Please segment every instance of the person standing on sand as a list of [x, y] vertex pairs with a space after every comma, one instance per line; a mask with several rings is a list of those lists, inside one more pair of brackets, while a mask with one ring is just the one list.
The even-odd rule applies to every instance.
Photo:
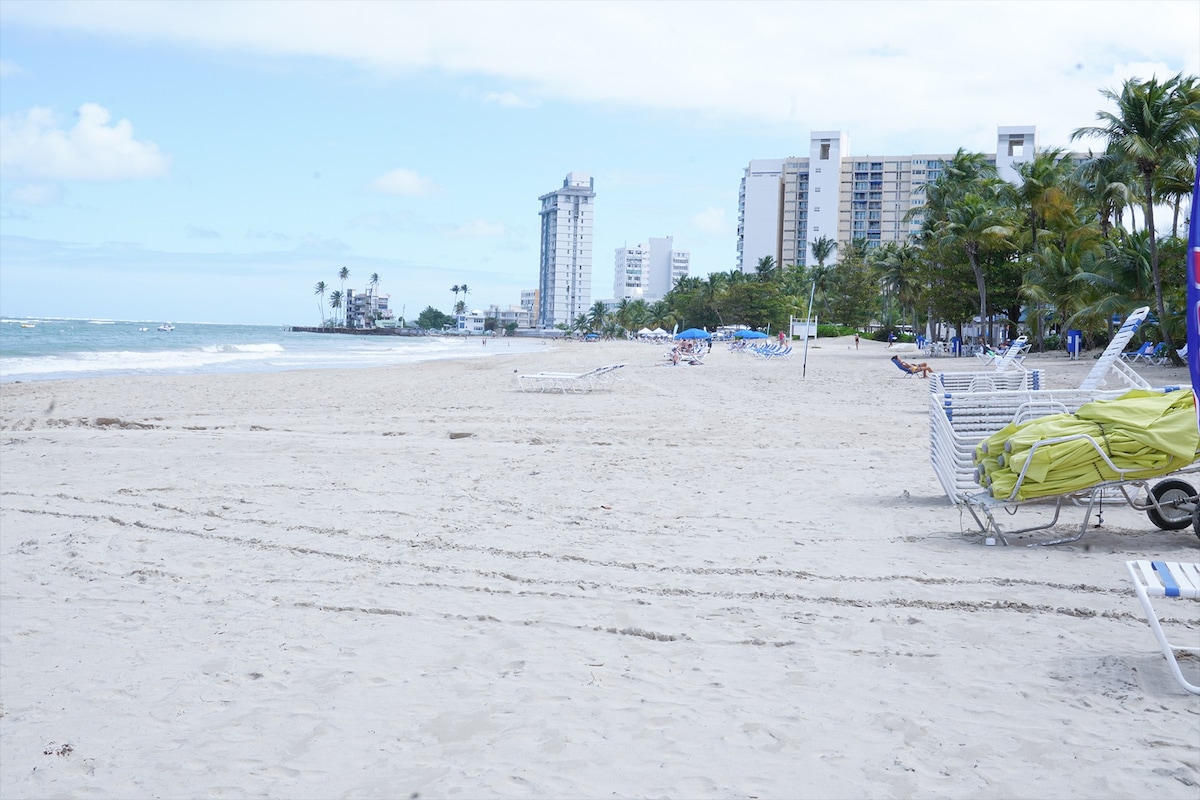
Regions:
[[859, 344], [860, 338], [858, 333], [856, 332], [854, 336], [855, 351], [859, 349]]

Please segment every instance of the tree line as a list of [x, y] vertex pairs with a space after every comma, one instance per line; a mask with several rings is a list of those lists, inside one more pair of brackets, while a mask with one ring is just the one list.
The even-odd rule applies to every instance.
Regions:
[[[1038, 350], [1061, 346], [1057, 334], [1068, 328], [1081, 329], [1088, 345], [1109, 339], [1115, 326], [1130, 310], [1146, 304], [1154, 310], [1142, 334], [1166, 343], [1172, 356], [1185, 338], [1185, 269], [1187, 244], [1180, 228], [1194, 184], [1200, 137], [1200, 87], [1195, 77], [1180, 74], [1165, 80], [1127, 80], [1119, 91], [1101, 90], [1111, 106], [1096, 112], [1098, 124], [1075, 129], [1071, 139], [1096, 138], [1104, 143], [1103, 151], [1075, 155], [1059, 148], [1042, 150], [1016, 166], [1017, 182], [1002, 181], [986, 155], [959, 150], [913, 204], [907, 220], [920, 228], [909, 240], [870, 247], [862, 240], [838, 244], [824, 236], [811, 243], [816, 263], [805, 267], [776, 264], [772, 256], [760, 259], [753, 274], [734, 270], [681, 279], [661, 301], [623, 300], [610, 314], [600, 302], [565, 328], [617, 336], [647, 326], [713, 327], [732, 324], [781, 329], [791, 316], [806, 317], [810, 296], [822, 320], [860, 328], [877, 321], [885, 332], [910, 323], [914, 330], [944, 325], [961, 336], [963, 325], [979, 317], [991, 342], [1014, 335], [1018, 322], [1025, 323]], [[1170, 211], [1170, 226], [1160, 225], [1156, 212]], [[836, 249], [837, 263], [825, 264]]]

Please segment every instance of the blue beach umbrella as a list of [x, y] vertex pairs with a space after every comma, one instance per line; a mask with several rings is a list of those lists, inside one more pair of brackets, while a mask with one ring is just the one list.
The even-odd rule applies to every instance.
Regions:
[[674, 339], [681, 340], [708, 339], [712, 338], [711, 334], [701, 329], [691, 328], [683, 331], [675, 335]]
[[734, 333], [734, 338], [749, 339], [763, 339], [768, 338], [767, 334], [759, 331], [749, 330], [740, 330]]

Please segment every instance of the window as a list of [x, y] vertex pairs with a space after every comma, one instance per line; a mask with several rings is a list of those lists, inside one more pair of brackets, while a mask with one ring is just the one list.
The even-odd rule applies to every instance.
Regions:
[[829, 160], [830, 156], [830, 144], [827, 140], [820, 143], [820, 160]]

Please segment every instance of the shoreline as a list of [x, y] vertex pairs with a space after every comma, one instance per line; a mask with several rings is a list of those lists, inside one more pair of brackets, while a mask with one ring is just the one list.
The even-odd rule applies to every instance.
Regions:
[[[540, 352], [364, 369], [106, 378], [6, 384], [0, 396], [0, 708], [0, 793], [7, 797], [136, 795], [674, 797], [1139, 796], [1192, 799], [1200, 774], [1194, 743], [1196, 703], [1173, 682], [1122, 566], [1133, 557], [1196, 561], [1196, 536], [1155, 530], [1141, 514], [1105, 507], [1104, 526], [1073, 544], [1051, 548], [985, 547], [967, 533], [928, 465], [928, 383], [897, 372], [884, 343], [834, 339], [810, 347], [805, 378], [799, 360], [763, 361], [716, 345], [702, 366], [663, 366], [665, 347], [623, 342], [552, 346]], [[583, 372], [611, 362], [626, 364], [613, 387], [584, 394], [521, 393], [515, 376], [530, 371]], [[1095, 362], [1032, 358], [1054, 385], [1075, 386]], [[1165, 608], [1172, 623], [1200, 633], [1196, 603]]]

